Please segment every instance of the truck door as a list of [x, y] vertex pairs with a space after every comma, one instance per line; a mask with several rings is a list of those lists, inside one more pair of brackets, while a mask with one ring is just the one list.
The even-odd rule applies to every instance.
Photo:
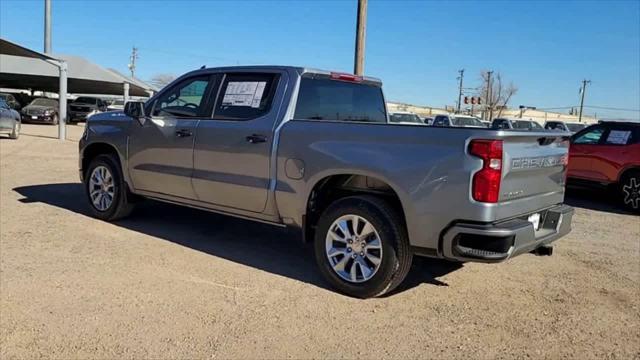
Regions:
[[132, 123], [129, 142], [129, 172], [135, 189], [147, 191], [163, 195], [169, 195], [189, 199], [196, 199], [191, 182], [191, 177], [193, 169], [193, 149], [196, 129], [198, 122], [210, 112], [211, 107], [209, 103], [207, 94], [215, 84], [217, 75], [199, 75], [187, 78], [163, 90], [146, 111], [148, 116], [144, 119], [142, 124], [136, 121]]
[[592, 180], [597, 179], [592, 169], [593, 165], [593, 153], [598, 151], [605, 130], [605, 126], [599, 125], [587, 129], [574, 135], [570, 146], [570, 150], [568, 172], [568, 176]]
[[270, 160], [274, 130], [288, 75], [284, 72], [260, 72], [231, 72], [224, 74], [219, 90], [215, 96], [212, 116], [198, 124], [193, 158], [194, 168], [192, 183], [198, 200], [215, 205], [259, 213], [264, 211], [266, 205], [270, 183]]

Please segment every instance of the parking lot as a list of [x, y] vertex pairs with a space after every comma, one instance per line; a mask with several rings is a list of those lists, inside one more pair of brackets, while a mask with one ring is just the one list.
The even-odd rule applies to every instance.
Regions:
[[57, 127], [24, 124], [20, 140], [0, 139], [0, 358], [206, 358], [266, 357], [271, 358], [466, 358], [470, 356], [480, 358], [640, 358], [640, 217], [623, 212], [602, 192], [570, 189], [566, 202], [576, 207], [572, 233], [558, 242], [553, 257], [522, 256], [499, 265], [459, 264], [423, 259], [415, 261], [407, 282], [397, 291], [381, 299], [356, 300], [329, 290], [315, 267], [310, 247], [302, 245], [296, 235], [281, 229], [156, 202], [145, 202], [131, 218], [112, 224], [90, 218], [77, 173], [77, 143], [84, 126], [68, 126], [69, 142], [56, 141]]

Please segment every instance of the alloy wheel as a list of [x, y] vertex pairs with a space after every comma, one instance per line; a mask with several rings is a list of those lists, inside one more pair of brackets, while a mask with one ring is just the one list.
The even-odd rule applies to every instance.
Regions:
[[361, 216], [352, 214], [348, 214], [340, 217], [332, 223], [326, 236], [325, 245], [327, 258], [333, 271], [344, 280], [354, 283], [359, 283], [367, 281], [373, 277], [380, 267], [382, 259], [382, 246], [380, 237], [377, 231], [371, 222]]

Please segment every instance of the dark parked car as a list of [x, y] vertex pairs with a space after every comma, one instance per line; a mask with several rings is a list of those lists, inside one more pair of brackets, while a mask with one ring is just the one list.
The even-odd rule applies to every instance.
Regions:
[[36, 98], [28, 105], [22, 109], [22, 122], [32, 122], [52, 124], [58, 124], [58, 102], [56, 99], [46, 98]]
[[11, 139], [18, 139], [21, 126], [20, 114], [16, 110], [12, 109], [9, 105], [4, 99], [0, 97], [0, 133], [8, 133]]
[[85, 121], [88, 114], [98, 112], [102, 112], [107, 110], [107, 103], [101, 99], [93, 97], [79, 97], [69, 104], [68, 118], [70, 123], [81, 121]]
[[493, 129], [516, 130], [537, 131], [541, 131], [545, 129], [542, 126], [536, 122], [532, 120], [515, 120], [503, 118], [498, 118], [493, 120], [491, 127]]
[[9, 107], [10, 108], [16, 110], [20, 110], [21, 106], [21, 105], [14, 95], [7, 93], [0, 93], [0, 99], [5, 101], [5, 102]]

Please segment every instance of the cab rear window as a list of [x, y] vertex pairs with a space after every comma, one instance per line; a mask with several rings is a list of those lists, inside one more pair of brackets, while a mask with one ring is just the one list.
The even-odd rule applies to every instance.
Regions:
[[294, 119], [303, 120], [339, 121], [381, 123], [387, 123], [385, 105], [381, 88], [374, 85], [320, 78], [309, 78], [303, 77], [301, 81]]

